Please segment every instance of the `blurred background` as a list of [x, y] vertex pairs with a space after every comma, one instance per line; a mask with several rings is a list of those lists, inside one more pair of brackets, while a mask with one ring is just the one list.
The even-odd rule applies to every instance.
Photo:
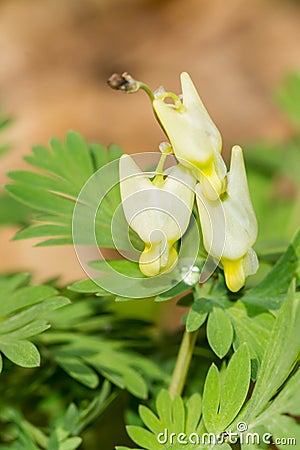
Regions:
[[[150, 103], [144, 94], [130, 95], [115, 92], [108, 88], [106, 81], [111, 73], [126, 71], [155, 88], [161, 86], [179, 93], [179, 73], [184, 70], [190, 73], [208, 110], [222, 133], [224, 142], [224, 153], [228, 156], [232, 145], [236, 143], [253, 149], [254, 160], [249, 160], [250, 182], [258, 211], [269, 212], [270, 218], [261, 229], [261, 238], [267, 238], [275, 227], [274, 206], [279, 196], [286, 209], [286, 202], [299, 200], [296, 169], [299, 164], [299, 149], [295, 125], [276, 101], [274, 94], [284, 83], [289, 73], [300, 71], [300, 1], [284, 0], [168, 0], [0, 0], [0, 108], [14, 120], [0, 139], [12, 147], [1, 156], [0, 181], [6, 183], [5, 172], [26, 166], [21, 157], [29, 153], [32, 146], [38, 144], [46, 145], [51, 136], [63, 138], [68, 129], [73, 129], [83, 134], [86, 139], [100, 141], [105, 144], [118, 143], [126, 152], [155, 151], [164, 137], [153, 116]], [[84, 276], [72, 248], [33, 248], [34, 240], [11, 242], [13, 235], [20, 226], [13, 224], [15, 216], [23, 213], [15, 203], [3, 203], [6, 209], [0, 230], [0, 271], [5, 272], [23, 270], [34, 272], [36, 281], [60, 274], [66, 283]], [[291, 210], [291, 223], [285, 214], [274, 235], [275, 239], [288, 238], [293, 234], [298, 217]], [[292, 159], [283, 178], [268, 169], [262, 173], [265, 159], [277, 169], [290, 158], [287, 149], [293, 141]], [[284, 101], [286, 93], [283, 88], [281, 106], [288, 103], [293, 95], [288, 87], [288, 100]], [[291, 178], [288, 173], [291, 166], [295, 172]], [[270, 186], [271, 174], [276, 185]]]

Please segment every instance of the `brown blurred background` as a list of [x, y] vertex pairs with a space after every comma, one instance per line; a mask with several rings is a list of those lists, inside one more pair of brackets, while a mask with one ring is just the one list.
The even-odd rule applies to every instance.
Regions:
[[[300, 69], [300, 2], [293, 0], [39, 0], [1, 0], [0, 5], [0, 104], [5, 112], [15, 117], [14, 125], [6, 132], [5, 139], [12, 144], [12, 151], [1, 157], [0, 180], [5, 183], [5, 171], [23, 167], [22, 155], [28, 154], [33, 144], [46, 144], [51, 136], [63, 137], [68, 129], [74, 129], [90, 140], [97, 140], [107, 144], [114, 142], [120, 144], [126, 152], [155, 151], [164, 138], [153, 116], [149, 102], [144, 94], [128, 95], [114, 92], [107, 87], [106, 80], [114, 71], [127, 71], [153, 88], [163, 85], [169, 90], [179, 92], [179, 73], [184, 70], [190, 73], [208, 109], [223, 135], [225, 153], [234, 144], [263, 139], [277, 141], [287, 138], [291, 132], [290, 126], [271, 99], [273, 90], [291, 69]], [[84, 276], [72, 248], [32, 248], [34, 241], [10, 242], [16, 229], [12, 227], [0, 228], [0, 271], [24, 270], [36, 272], [36, 280], [62, 273], [64, 281], [69, 282]]]

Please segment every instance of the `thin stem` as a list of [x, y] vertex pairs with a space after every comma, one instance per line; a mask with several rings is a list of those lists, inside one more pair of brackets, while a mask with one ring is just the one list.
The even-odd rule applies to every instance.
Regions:
[[154, 99], [154, 95], [152, 91], [149, 86], [148, 87], [145, 83], [137, 81], [139, 82], [137, 82], [138, 84], [140, 89], [144, 90], [144, 92], [146, 92], [149, 97], [151, 101], [152, 103]]
[[164, 165], [168, 154], [166, 153], [162, 153], [158, 164], [156, 169], [156, 173], [159, 174], [163, 174], [164, 170]]
[[161, 156], [155, 171], [156, 173], [153, 183], [154, 184], [159, 187], [163, 186], [165, 182], [164, 177], [164, 167], [167, 157], [171, 152], [172, 154], [172, 149], [171, 145], [169, 145], [162, 151]]
[[179, 351], [170, 383], [169, 392], [172, 399], [176, 394], [181, 395], [185, 384], [190, 364], [199, 330], [193, 332], [189, 332], [185, 329]]

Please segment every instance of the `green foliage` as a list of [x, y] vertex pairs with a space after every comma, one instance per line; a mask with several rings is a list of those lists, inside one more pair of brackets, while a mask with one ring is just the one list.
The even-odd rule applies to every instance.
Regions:
[[[122, 389], [126, 389], [134, 395], [140, 398], [147, 398], [148, 389], [144, 377], [148, 376], [152, 379], [163, 379], [165, 375], [155, 364], [139, 355], [132, 352], [125, 351], [121, 342], [105, 340], [99, 337], [86, 336], [77, 332], [76, 334], [58, 333], [53, 332], [39, 338], [48, 348], [56, 362], [71, 376], [86, 386], [94, 388], [98, 385], [99, 379], [97, 372]], [[50, 344], [57, 344], [52, 348]]]
[[[47, 334], [40, 336], [38, 341], [47, 348], [48, 353], [67, 374], [84, 385], [92, 389], [98, 387], [100, 374], [122, 389], [126, 389], [134, 395], [140, 398], [146, 398], [148, 394], [148, 386], [147, 381], [167, 381], [169, 376], [152, 361], [137, 353], [127, 349], [131, 342], [121, 341], [109, 335], [106, 330], [113, 329], [117, 330], [117, 319], [106, 309], [111, 303], [108, 299], [86, 298], [73, 298], [73, 303], [66, 308], [56, 312], [50, 318], [53, 327]], [[126, 322], [123, 323], [121, 330], [123, 337], [125, 337]], [[138, 325], [143, 326], [142, 321]]]
[[[220, 437], [224, 431], [242, 432], [238, 425], [243, 422], [252, 433], [256, 433], [262, 436], [267, 430], [274, 438], [293, 437], [297, 440], [300, 435], [300, 425], [292, 416], [299, 415], [299, 402], [300, 370], [291, 376], [300, 351], [300, 341], [299, 337], [300, 323], [300, 310], [299, 297], [295, 292], [295, 286], [293, 282], [281, 307], [268, 340], [266, 348], [258, 374], [252, 396], [247, 401], [250, 379], [250, 355], [246, 344], [241, 345], [231, 358], [227, 367], [220, 370], [213, 364], [207, 374], [204, 389], [203, 398], [197, 393], [184, 402], [181, 397], [176, 396], [173, 401], [167, 391], [163, 390], [158, 394], [156, 402], [157, 415], [144, 406], [140, 406], [139, 413], [142, 420], [148, 430], [138, 426], [128, 426], [127, 431], [132, 440], [144, 450], [195, 448], [196, 434], [199, 440], [196, 448], [200, 450], [208, 448], [206, 439], [210, 436]], [[158, 443], [158, 437], [163, 442], [167, 435], [168, 439], [165, 443]], [[222, 448], [218, 443], [209, 448]], [[231, 449], [231, 445], [224, 443], [224, 448]], [[264, 445], [259, 445], [252, 448], [262, 449]], [[126, 447], [117, 447], [118, 450], [129, 449]], [[289, 375], [289, 381], [284, 384]], [[173, 439], [173, 446], [169, 443]], [[243, 449], [250, 448], [244, 445]], [[275, 396], [274, 402], [270, 400]], [[177, 440], [186, 441], [181, 443]], [[192, 446], [190, 439], [194, 442]]]
[[[102, 167], [120, 157], [121, 149], [113, 144], [108, 150], [100, 144], [87, 144], [79, 134], [74, 132], [68, 132], [65, 144], [57, 139], [50, 140], [50, 149], [40, 146], [34, 147], [32, 155], [24, 158], [29, 164], [43, 171], [43, 173], [22, 170], [9, 172], [8, 176], [15, 182], [6, 186], [6, 190], [16, 199], [39, 213], [35, 218], [37, 223], [17, 233], [14, 239], [34, 238], [47, 238], [38, 245], [59, 245], [72, 244], [72, 217], [75, 204], [81, 190], [88, 179]], [[96, 219], [95, 228], [99, 245], [106, 247], [114, 247], [110, 230], [110, 225], [113, 214], [120, 201], [118, 186], [109, 190], [109, 194], [105, 198]], [[94, 191], [89, 193], [87, 209], [98, 206], [100, 196], [113, 181], [112, 179], [106, 180], [102, 178], [100, 184], [97, 179], [98, 195]], [[115, 172], [117, 182], [118, 171]]]
[[27, 420], [16, 409], [10, 408], [6, 408], [0, 412], [0, 420], [11, 425], [9, 435], [14, 436], [13, 443], [8, 446], [1, 446], [2, 450], [9, 449], [17, 450], [21, 449], [36, 450], [42, 449], [49, 450], [76, 450], [81, 444], [82, 438], [77, 435], [98, 416], [105, 408], [111, 394], [109, 383], [105, 381], [100, 391], [88, 405], [83, 408], [79, 408], [73, 403], [69, 405], [66, 411], [45, 429], [38, 428]]
[[[23, 225], [27, 224], [29, 219], [30, 211], [26, 206], [20, 204], [12, 198], [6, 194], [0, 193], [0, 225], [14, 224]], [[12, 119], [4, 116], [0, 109], [0, 135], [4, 130], [11, 125]], [[10, 147], [9, 145], [0, 145], [0, 156], [8, 151]]]
[[207, 335], [208, 341], [211, 347], [215, 352], [219, 358], [223, 358], [227, 353], [231, 345], [233, 338], [233, 329], [231, 321], [229, 317], [226, 313], [224, 309], [217, 307], [213, 307], [211, 314], [209, 314], [207, 325]]
[[234, 353], [229, 363], [225, 373], [220, 374], [216, 366], [212, 365], [207, 375], [203, 396], [203, 419], [207, 430], [217, 435], [225, 430], [232, 422], [243, 405], [247, 395], [249, 387], [251, 370], [249, 352], [247, 346], [244, 344]]
[[0, 225], [28, 225], [31, 213], [31, 209], [23, 205], [22, 205], [11, 197], [5, 193], [0, 195]]
[[244, 299], [248, 302], [256, 302], [256, 304], [263, 304], [264, 307], [269, 307], [269, 309], [276, 309], [282, 295], [285, 294], [292, 280], [295, 278], [297, 288], [300, 283], [300, 231], [299, 229], [294, 238], [283, 255], [279, 259], [273, 268], [263, 280], [254, 288], [246, 292]]
[[[139, 414], [142, 420], [149, 430], [136, 426], [127, 426], [127, 431], [132, 440], [141, 447], [146, 450], [158, 450], [170, 448], [170, 444], [167, 439], [166, 445], [162, 444], [158, 441], [160, 433], [161, 435], [160, 441], [163, 442], [165, 438], [164, 434], [167, 430], [168, 436], [172, 433], [199, 433], [201, 430], [201, 395], [195, 394], [185, 402], [180, 396], [175, 396], [173, 402], [167, 390], [161, 390], [158, 395], [156, 401], [156, 405], [157, 415], [153, 413], [150, 409], [142, 405], [139, 408]], [[175, 440], [171, 448], [192, 448], [192, 446], [186, 444], [180, 445]], [[117, 450], [128, 449], [127, 447], [116, 447]]]
[[194, 294], [195, 300], [187, 315], [186, 322], [186, 329], [191, 332], [201, 327], [207, 319], [207, 335], [209, 344], [215, 353], [221, 358], [226, 355], [231, 345], [236, 349], [244, 342], [248, 344], [253, 366], [252, 376], [255, 376], [258, 365], [261, 360], [274, 320], [274, 315], [280, 306], [291, 281], [295, 277], [298, 286], [300, 282], [300, 230], [288, 248], [265, 278], [255, 287], [244, 292], [239, 299], [234, 301], [228, 299], [228, 293], [221, 280], [210, 293], [206, 292], [204, 298], [200, 288]]
[[297, 361], [300, 349], [300, 298], [295, 292], [295, 283], [293, 282], [290, 287], [276, 320], [270, 336], [258, 374], [258, 378], [246, 413], [246, 418], [248, 421], [262, 412], [270, 400], [276, 393], [291, 372]]
[[[194, 394], [185, 401], [178, 395], [172, 400], [167, 390], [161, 390], [157, 397], [156, 404], [157, 416], [148, 408], [142, 405], [139, 408], [139, 415], [148, 430], [138, 426], [128, 426], [127, 431], [132, 440], [144, 450], [156, 450], [174, 448], [179, 449], [184, 448], [193, 449], [197, 443], [196, 449], [217, 448], [230, 449], [229, 444], [219, 442], [209, 446], [209, 436], [218, 436], [235, 418], [245, 401], [249, 386], [250, 378], [250, 363], [249, 354], [245, 344], [234, 354], [225, 370], [220, 375], [216, 366], [212, 365], [207, 375], [203, 397], [203, 401], [198, 393]], [[124, 447], [117, 447], [118, 450]]]
[[[29, 278], [27, 274], [20, 274], [9, 277], [4, 277], [0, 278], [0, 319], [1, 323], [0, 334], [0, 349], [1, 353], [14, 363], [23, 367], [37, 367], [40, 363], [40, 355], [36, 347], [30, 339], [48, 329], [50, 325], [47, 319], [47, 314], [69, 303], [68, 299], [64, 297], [58, 296], [56, 290], [48, 286], [28, 286]], [[0, 354], [0, 365], [2, 370], [2, 358]]]

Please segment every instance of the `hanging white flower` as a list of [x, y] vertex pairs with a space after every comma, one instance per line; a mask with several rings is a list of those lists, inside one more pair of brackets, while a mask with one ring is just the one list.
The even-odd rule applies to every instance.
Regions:
[[188, 226], [194, 201], [194, 189], [196, 181], [191, 171], [180, 164], [171, 169], [166, 178], [161, 174], [156, 175], [151, 182], [150, 178], [153, 174], [142, 172], [132, 158], [128, 155], [123, 155], [120, 159], [119, 171], [120, 175], [120, 188], [123, 208], [126, 219], [129, 225], [139, 236], [143, 241], [145, 245], [144, 251], [140, 254], [139, 264], [141, 272], [147, 276], [155, 276], [174, 267], [178, 259], [178, 255], [174, 245], [184, 234]]
[[257, 222], [250, 198], [242, 150], [239, 146], [234, 146], [232, 152], [230, 170], [228, 174], [228, 184], [226, 193], [223, 194], [219, 200], [215, 201], [208, 200], [206, 196], [203, 192], [203, 188], [199, 183], [196, 187], [196, 195], [204, 243], [205, 248], [210, 255], [219, 260], [224, 271], [227, 286], [231, 291], [236, 292], [244, 285], [246, 277], [251, 274], [255, 273], [258, 267], [258, 263], [256, 254], [252, 248], [257, 236]]
[[[202, 186], [202, 191], [207, 198], [212, 200], [217, 198], [226, 188], [226, 166], [221, 156], [222, 140], [220, 133], [207, 112], [188, 73], [184, 72], [181, 75], [182, 99], [171, 92], [167, 92], [158, 90], [153, 101], [153, 107], [156, 115], [167, 135], [173, 148], [176, 158], [184, 165], [195, 170]], [[168, 98], [173, 103], [165, 103]]]

